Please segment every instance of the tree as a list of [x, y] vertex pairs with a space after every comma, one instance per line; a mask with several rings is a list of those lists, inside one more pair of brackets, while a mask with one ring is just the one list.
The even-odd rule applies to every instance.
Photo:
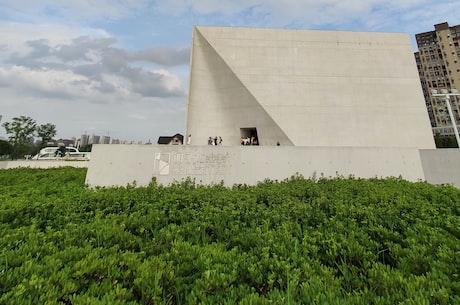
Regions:
[[7, 155], [10, 155], [12, 152], [12, 146], [6, 141], [0, 140], [0, 157]]
[[14, 117], [11, 122], [6, 122], [1, 125], [5, 128], [6, 133], [9, 134], [8, 140], [12, 146], [12, 159], [17, 158], [21, 152], [24, 152], [24, 148], [26, 148], [26, 145], [34, 134], [36, 130], [36, 121], [30, 117], [26, 116], [22, 116], [18, 117]]
[[91, 152], [92, 148], [92, 144], [88, 144], [88, 145], [80, 147], [79, 150], [81, 152]]
[[41, 138], [41, 144], [42, 146], [46, 146], [48, 142], [52, 140], [53, 137], [57, 134], [56, 127], [54, 124], [49, 123], [38, 126], [36, 129], [36, 133], [39, 138]]
[[454, 135], [445, 135], [443, 136], [438, 133], [434, 136], [436, 147], [439, 148], [457, 148], [458, 146], [456, 139]]

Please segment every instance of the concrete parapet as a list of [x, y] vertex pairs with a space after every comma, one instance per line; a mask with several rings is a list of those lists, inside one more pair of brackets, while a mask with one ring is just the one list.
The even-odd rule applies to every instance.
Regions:
[[425, 177], [426, 181], [435, 184], [451, 184], [457, 187], [460, 187], [460, 149], [456, 148], [451, 148], [449, 149], [437, 149], [433, 150], [429, 149], [424, 149], [420, 150], [420, 154]]
[[94, 145], [86, 179], [88, 186], [124, 186], [134, 182], [139, 186], [148, 185], [154, 177], [159, 184], [166, 185], [190, 178], [201, 184], [215, 184], [223, 182], [227, 186], [238, 184], [255, 184], [266, 179], [282, 180], [297, 174], [307, 177], [322, 177], [353, 176], [363, 178], [401, 177], [410, 181], [424, 180], [424, 174], [418, 148], [325, 147], [241, 146], [195, 146], [115, 145]]

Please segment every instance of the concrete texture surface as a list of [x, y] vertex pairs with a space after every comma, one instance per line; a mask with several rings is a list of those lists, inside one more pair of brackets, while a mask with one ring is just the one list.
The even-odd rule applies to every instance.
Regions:
[[123, 186], [134, 183], [139, 186], [148, 185], [154, 178], [159, 184], [167, 185], [189, 178], [200, 184], [215, 184], [223, 182], [227, 186], [238, 184], [255, 184], [266, 179], [282, 180], [297, 174], [307, 177], [320, 177], [333, 178], [338, 176], [368, 178], [401, 177], [410, 181], [424, 180], [424, 174], [418, 148], [374, 148], [352, 147], [323, 147], [233, 146], [206, 146], [134, 145], [94, 145], [86, 179], [88, 186]]
[[413, 147], [427, 149], [435, 148], [409, 35], [400, 33], [325, 31], [196, 26], [193, 30], [186, 135], [191, 135], [191, 145], [205, 145], [208, 137], [222, 136], [224, 146], [239, 145], [239, 138], [249, 130], [256, 130], [259, 144], [273, 147], [278, 141], [282, 146], [371, 147]]

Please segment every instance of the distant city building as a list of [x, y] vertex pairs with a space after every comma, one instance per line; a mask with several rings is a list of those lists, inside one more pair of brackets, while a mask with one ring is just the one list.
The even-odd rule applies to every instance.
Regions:
[[[445, 97], [433, 96], [433, 93], [448, 92], [454, 91], [460, 87], [460, 48], [459, 44], [460, 38], [460, 25], [451, 26], [446, 22], [434, 25], [434, 31], [420, 33], [415, 35], [418, 48], [418, 52], [414, 53], [418, 69], [426, 105], [432, 128], [434, 134], [448, 135], [452, 135], [454, 130], [446, 106]], [[459, 119], [460, 101], [459, 96], [450, 96], [451, 105], [454, 116], [458, 130], [460, 126], [458, 124]]]
[[89, 135], [85, 134], [82, 134], [79, 140], [79, 141], [78, 145], [75, 146], [79, 147], [84, 147], [88, 145], [89, 145]]
[[100, 136], [96, 135], [91, 135], [89, 139], [89, 143], [90, 145], [95, 144], [99, 144], [100, 142]]
[[110, 138], [111, 140], [110, 136], [102, 136], [100, 140], [99, 144], [110, 144]]
[[111, 144], [120, 144], [121, 143], [119, 139], [112, 139]]

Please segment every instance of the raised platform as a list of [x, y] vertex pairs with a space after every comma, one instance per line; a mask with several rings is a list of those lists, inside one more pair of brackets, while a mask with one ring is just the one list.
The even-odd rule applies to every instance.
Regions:
[[[190, 178], [201, 184], [215, 184], [223, 182], [227, 186], [238, 184], [255, 184], [266, 179], [282, 180], [297, 174], [307, 177], [323, 177], [352, 176], [362, 178], [374, 178], [399, 177], [411, 181], [426, 181], [434, 183], [449, 183], [460, 187], [460, 175], [454, 171], [460, 163], [460, 150], [420, 150], [416, 148], [310, 147], [256, 146], [194, 146], [130, 145], [94, 145], [86, 179], [88, 186], [124, 186], [135, 182], [138, 187], [148, 185], [154, 177], [158, 183], [164, 185]], [[450, 168], [447, 176], [443, 167]]]

